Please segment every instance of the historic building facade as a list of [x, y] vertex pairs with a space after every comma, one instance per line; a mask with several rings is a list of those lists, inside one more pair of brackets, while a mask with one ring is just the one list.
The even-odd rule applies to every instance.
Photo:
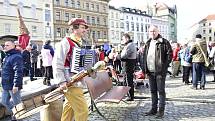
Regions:
[[89, 33], [89, 35], [86, 40], [87, 45], [100, 45], [106, 42], [108, 42], [108, 4], [109, 0], [63, 0], [65, 1], [58, 0], [54, 0], [53, 11], [54, 34], [54, 41], [57, 42], [61, 40], [67, 33], [68, 35], [68, 24], [67, 26], [68, 21], [72, 18], [84, 18], [90, 26]]
[[[43, 31], [43, 7], [42, 9], [43, 4], [43, 0], [0, 0], [0, 10], [1, 8], [0, 17], [0, 36], [9, 35], [14, 35], [18, 36], [20, 32], [19, 31], [18, 13], [17, 10], [18, 7], [23, 18], [24, 22], [27, 27], [31, 37], [29, 42], [33, 42], [37, 43], [42, 41], [44, 36]], [[3, 43], [2, 40], [1, 43]]]

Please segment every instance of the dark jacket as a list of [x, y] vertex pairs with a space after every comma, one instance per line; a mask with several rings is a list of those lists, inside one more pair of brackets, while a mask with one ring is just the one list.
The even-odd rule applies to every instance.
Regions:
[[4, 62], [3, 61], [2, 74], [2, 86], [4, 90], [12, 90], [13, 86], [18, 87], [20, 89], [22, 89], [23, 81], [23, 59], [20, 51], [18, 50], [13, 49], [6, 52], [6, 56]]
[[43, 48], [45, 49], [49, 49], [52, 56], [54, 56], [54, 50], [51, 45], [47, 44], [45, 44]]
[[[169, 41], [161, 37], [163, 36], [159, 35], [158, 36], [155, 40], [159, 41], [156, 43], [155, 58], [155, 73], [158, 74], [166, 74], [168, 67], [168, 66], [172, 59], [172, 49], [170, 44]], [[147, 67], [147, 60], [148, 52], [151, 40], [150, 38], [146, 43], [145, 47], [144, 56], [144, 67], [146, 75], [148, 72], [149, 74], [149, 71]]]

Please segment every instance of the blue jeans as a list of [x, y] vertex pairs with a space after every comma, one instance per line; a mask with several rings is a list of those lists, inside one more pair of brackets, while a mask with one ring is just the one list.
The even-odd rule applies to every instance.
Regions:
[[158, 101], [158, 93], [159, 95], [159, 108], [163, 109], [165, 108], [166, 100], [165, 85], [165, 83], [166, 75], [158, 75], [160, 74], [156, 75], [155, 73], [150, 73], [148, 74], [149, 78], [149, 82], [151, 94], [152, 102], [152, 109], [157, 109]]
[[200, 86], [203, 87], [205, 86], [206, 80], [206, 69], [204, 65], [204, 63], [193, 63], [193, 76], [192, 74], [193, 78], [193, 86], [196, 87], [198, 86], [198, 82], [200, 82]]
[[[21, 103], [21, 93], [19, 89], [16, 93], [11, 92], [13, 91], [11, 90], [3, 90], [2, 95], [2, 104], [7, 108], [9, 112], [12, 112], [12, 107], [13, 109], [14, 105], [16, 105], [20, 103]], [[10, 100], [12, 97], [12, 103]]]

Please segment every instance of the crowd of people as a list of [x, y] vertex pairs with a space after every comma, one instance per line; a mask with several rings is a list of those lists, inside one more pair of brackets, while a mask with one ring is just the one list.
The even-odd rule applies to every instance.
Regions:
[[[195, 41], [181, 45], [178, 43], [171, 43], [160, 35], [157, 26], [151, 25], [149, 29], [149, 39], [146, 43], [142, 42], [138, 48], [129, 35], [126, 32], [122, 37], [122, 44], [123, 48], [119, 49], [110, 46], [110, 48], [105, 50], [103, 45], [96, 49], [96, 57], [98, 61], [104, 61], [107, 66], [112, 66], [118, 74], [125, 73], [125, 82], [124, 84], [131, 87], [128, 94], [126, 101], [132, 101], [135, 99], [134, 90], [134, 78], [135, 66], [139, 66], [141, 70], [148, 77], [152, 102], [150, 111], [145, 113], [146, 116], [156, 115], [157, 119], [163, 117], [166, 103], [165, 82], [168, 71], [173, 79], [177, 77], [181, 70], [183, 77], [182, 81], [187, 85], [192, 82], [192, 89], [197, 89], [199, 83], [200, 81], [200, 89], [205, 89], [207, 68], [212, 67], [211, 69], [215, 71], [215, 67], [210, 66], [214, 63], [215, 47], [215, 43], [210, 43], [209, 47], [205, 40], [203, 40], [200, 34], [197, 34]], [[51, 45], [51, 41], [47, 39], [40, 52], [35, 44], [29, 45], [24, 49], [20, 47], [18, 43], [9, 40], [4, 43], [4, 48], [0, 47], [1, 74], [2, 78], [1, 83], [3, 88], [2, 97], [2, 103], [7, 107], [10, 112], [13, 106], [21, 102], [21, 94], [20, 90], [22, 89], [23, 81], [23, 77], [28, 76], [32, 82], [39, 76], [43, 76], [43, 85], [51, 86], [51, 81], [52, 77], [59, 85], [61, 90], [68, 90], [64, 93], [65, 98], [61, 120], [62, 121], [72, 120], [73, 117], [77, 121], [86, 121], [88, 117], [88, 106], [85, 97], [84, 97], [82, 88], [85, 84], [81, 81], [76, 83], [71, 87], [67, 87], [67, 83], [75, 73], [70, 71], [70, 68], [72, 64], [71, 57], [73, 53], [73, 48], [82, 48], [82, 39], [88, 31], [89, 26], [84, 19], [78, 18], [73, 18], [68, 22], [69, 30], [69, 35], [65, 37], [57, 44], [54, 49]], [[192, 79], [190, 82], [189, 77], [192, 69]], [[168, 68], [170, 67], [173, 69], [170, 73]], [[9, 102], [12, 97], [13, 104]], [[16, 120], [14, 116], [12, 120]], [[214, 74], [214, 81], [215, 79], [215, 72]]]

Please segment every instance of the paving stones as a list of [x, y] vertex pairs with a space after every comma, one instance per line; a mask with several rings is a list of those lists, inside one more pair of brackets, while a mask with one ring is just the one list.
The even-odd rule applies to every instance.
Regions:
[[[136, 90], [135, 91], [136, 100], [127, 103], [121, 102], [119, 104], [109, 103], [100, 103], [97, 105], [101, 112], [110, 121], [215, 121], [215, 83], [207, 82], [205, 90], [194, 90], [190, 89], [190, 85], [184, 85], [182, 82], [182, 78], [174, 78], [174, 79], [167, 77], [166, 84], [166, 91], [167, 101], [166, 105], [165, 114], [162, 119], [156, 119], [155, 116], [144, 116], [144, 113], [148, 111], [151, 107], [150, 92], [148, 88], [144, 88]], [[92, 112], [89, 116], [88, 121], [105, 121], [101, 116], [99, 116], [97, 112]], [[40, 117], [39, 113], [38, 113], [23, 121], [40, 121]], [[212, 80], [213, 76], [207, 76], [207, 80]], [[6, 118], [0, 121], [10, 121]], [[90, 98], [86, 95], [89, 104]]]

